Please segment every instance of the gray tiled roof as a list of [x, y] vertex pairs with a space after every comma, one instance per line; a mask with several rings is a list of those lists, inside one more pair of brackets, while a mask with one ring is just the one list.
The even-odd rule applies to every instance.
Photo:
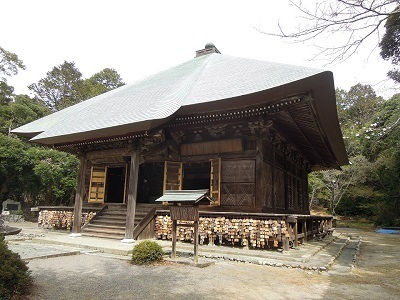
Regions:
[[209, 190], [167, 190], [164, 195], [157, 199], [156, 202], [160, 202], [181, 203], [196, 203], [203, 200], [211, 202], [212, 201], [208, 194]]
[[[14, 133], [25, 135], [40, 143], [50, 143], [56, 136], [58, 142], [63, 141], [59, 137], [100, 131], [121, 126], [130, 126], [130, 132], [139, 131], [141, 123], [157, 120], [162, 120], [176, 113], [181, 107], [221, 100], [266, 90], [321, 73], [324, 71], [309, 68], [234, 57], [218, 54], [209, 54], [192, 59], [182, 64], [144, 79], [133, 84], [124, 86], [117, 89], [82, 102], [15, 129]], [[148, 124], [147, 128], [153, 126]]]

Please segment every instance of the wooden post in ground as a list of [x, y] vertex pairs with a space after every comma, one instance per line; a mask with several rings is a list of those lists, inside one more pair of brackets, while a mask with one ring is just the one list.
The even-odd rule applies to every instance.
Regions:
[[307, 220], [305, 219], [303, 219], [303, 232], [304, 236], [303, 241], [305, 243], [307, 243]]
[[177, 220], [172, 220], [172, 246], [171, 257], [172, 259], [176, 258], [176, 251], [177, 233]]
[[129, 172], [128, 194], [127, 201], [127, 214], [126, 221], [125, 238], [121, 241], [125, 243], [130, 243], [134, 242], [133, 231], [134, 227], [135, 211], [136, 207], [137, 189], [138, 182], [139, 164], [139, 155], [137, 151], [131, 152], [131, 158]]
[[295, 240], [294, 245], [296, 247], [298, 247], [298, 221], [296, 217], [296, 219], [294, 229], [294, 236]]
[[194, 263], [197, 264], [198, 264], [198, 246], [199, 242], [198, 233], [198, 220], [195, 220], [194, 223]]
[[85, 185], [86, 162], [86, 156], [83, 152], [83, 154], [80, 154], [80, 159], [79, 172], [76, 192], [75, 199], [74, 213], [73, 218], [73, 223], [72, 232], [69, 236], [74, 237], [81, 236], [82, 210], [83, 204], [83, 200]]
[[283, 233], [282, 238], [283, 250], [285, 251], [289, 251], [289, 240]]
[[314, 237], [314, 233], [315, 223], [313, 218], [311, 218], [311, 239], [315, 238]]

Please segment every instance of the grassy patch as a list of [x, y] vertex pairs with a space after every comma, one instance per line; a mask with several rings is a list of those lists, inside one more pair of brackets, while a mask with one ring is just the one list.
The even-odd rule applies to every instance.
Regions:
[[354, 218], [356, 217], [350, 218], [338, 217], [337, 222], [337, 226], [335, 227], [342, 228], [354, 228], [364, 230], [375, 230], [375, 226], [374, 223], [364, 218]]

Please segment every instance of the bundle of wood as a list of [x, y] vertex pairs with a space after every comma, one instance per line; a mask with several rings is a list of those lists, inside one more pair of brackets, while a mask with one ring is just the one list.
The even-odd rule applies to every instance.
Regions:
[[[73, 222], [73, 211], [55, 211], [43, 210], [39, 212], [38, 225], [42, 227], [56, 229], [62, 229], [71, 230]], [[83, 212], [81, 217], [82, 225], [88, 223], [96, 214], [96, 212]]]
[[[199, 222], [199, 240], [201, 245], [207, 241], [212, 244], [226, 244], [247, 246], [251, 248], [266, 248], [277, 247], [282, 240], [282, 236], [288, 237], [290, 236], [286, 221], [281, 219], [265, 219], [243, 218], [209, 217], [200, 217]], [[162, 239], [171, 239], [172, 222], [169, 216], [157, 216], [155, 227], [157, 238]], [[186, 241], [193, 242], [194, 227], [180, 227], [178, 224], [177, 233], [177, 239], [181, 241]]]

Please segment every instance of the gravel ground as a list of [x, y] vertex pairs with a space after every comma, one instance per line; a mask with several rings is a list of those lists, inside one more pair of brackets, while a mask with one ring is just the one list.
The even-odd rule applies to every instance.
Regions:
[[[328, 272], [305, 271], [300, 269], [291, 269], [221, 261], [216, 261], [216, 264], [205, 268], [197, 268], [192, 266], [170, 263], [153, 266], [135, 266], [124, 260], [98, 253], [83, 254], [31, 260], [28, 265], [36, 281], [34, 291], [30, 299], [174, 299], [327, 299], [400, 299], [400, 287], [397, 282], [400, 277], [400, 255], [398, 251], [400, 244], [400, 235], [385, 235], [368, 232], [355, 232], [355, 236], [362, 235], [363, 242], [356, 268], [352, 270], [346, 266], [341, 266], [340, 261]], [[350, 271], [343, 272], [344, 268]]]
[[301, 280], [304, 284], [299, 286], [291, 298], [298, 297], [305, 299], [319, 299], [319, 295], [310, 295], [309, 288], [317, 289], [321, 292], [329, 286], [320, 282], [320, 275], [316, 273], [307, 274], [303, 271], [295, 270], [281, 269], [255, 265], [221, 262], [205, 268], [200, 268], [178, 264], [169, 264], [154, 266], [134, 266], [125, 261], [93, 255], [77, 255], [36, 260], [29, 262], [29, 267], [33, 270], [33, 274], [37, 281], [36, 291], [33, 299], [263, 299], [268, 296], [277, 299], [289, 299], [286, 293], [288, 285], [297, 285], [296, 281]]

